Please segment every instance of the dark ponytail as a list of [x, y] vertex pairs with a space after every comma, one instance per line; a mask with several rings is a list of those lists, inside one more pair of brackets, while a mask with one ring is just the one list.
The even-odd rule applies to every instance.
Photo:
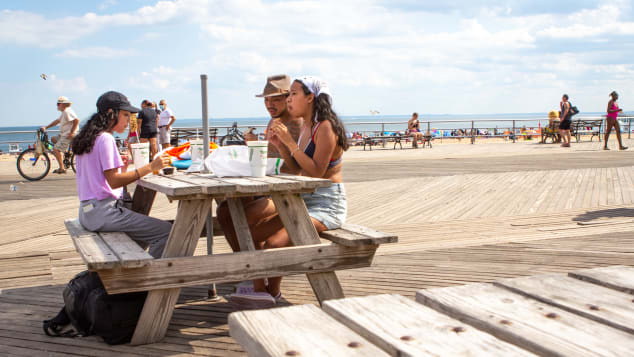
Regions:
[[[341, 147], [345, 151], [349, 149], [349, 144], [347, 140], [345, 128], [343, 122], [339, 119], [337, 114], [333, 110], [331, 105], [330, 98], [328, 94], [323, 93], [318, 96], [315, 96], [314, 102], [313, 119], [321, 122], [327, 120], [331, 123], [333, 131], [337, 137], [337, 145]], [[295, 80], [301, 85], [305, 95], [310, 95], [311, 93], [307, 86], [305, 86], [300, 80]]]
[[75, 155], [80, 155], [90, 153], [98, 135], [113, 128], [117, 124], [119, 115], [119, 110], [112, 110], [106, 113], [94, 113], [91, 117], [81, 129], [78, 135], [73, 138], [71, 144], [72, 149]]

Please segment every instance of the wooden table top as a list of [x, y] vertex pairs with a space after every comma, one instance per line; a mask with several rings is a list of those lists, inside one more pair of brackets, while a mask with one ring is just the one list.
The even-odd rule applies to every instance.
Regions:
[[[325, 301], [322, 311], [313, 305], [300, 305], [275, 309], [231, 313], [229, 320], [231, 335], [252, 355], [276, 355], [323, 356], [372, 354], [401, 355], [502, 356], [517, 355], [568, 356], [630, 356], [634, 350], [634, 268], [626, 265], [575, 271], [568, 274], [551, 274], [501, 280], [491, 283], [480, 283], [417, 291], [416, 302], [399, 295], [377, 295]], [[319, 321], [318, 327], [305, 321]], [[262, 328], [276, 333], [263, 334]]]
[[226, 177], [220, 178], [213, 174], [192, 173], [188, 174], [177, 172], [171, 175], [149, 175], [138, 180], [138, 185], [167, 195], [174, 199], [179, 199], [198, 195], [221, 196], [265, 195], [277, 192], [311, 192], [322, 187], [327, 187], [331, 185], [331, 180], [284, 174], [280, 175], [260, 177]]

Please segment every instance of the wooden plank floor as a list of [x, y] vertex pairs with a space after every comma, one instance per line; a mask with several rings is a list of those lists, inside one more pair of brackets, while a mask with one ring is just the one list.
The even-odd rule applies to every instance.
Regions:
[[[431, 150], [408, 150], [408, 155], [429, 155], [429, 160], [404, 168], [406, 175], [372, 175], [363, 181], [363, 172], [348, 173], [354, 178], [346, 184], [349, 200], [349, 221], [397, 234], [400, 243], [380, 247], [372, 267], [337, 273], [348, 297], [390, 292], [413, 298], [417, 289], [489, 281], [497, 279], [619, 264], [634, 265], [634, 170], [631, 152], [608, 152], [609, 160], [590, 166], [587, 161], [588, 153], [596, 156], [600, 143], [582, 143], [569, 152], [555, 146], [513, 145], [503, 156], [494, 156], [485, 145], [446, 148], [440, 145]], [[161, 343], [139, 347], [106, 345], [94, 337], [75, 339], [51, 339], [42, 333], [41, 321], [56, 315], [62, 304], [61, 293], [66, 282], [84, 267], [63, 227], [63, 219], [76, 216], [77, 200], [70, 187], [64, 187], [58, 196], [30, 199], [45, 188], [35, 186], [20, 199], [0, 201], [3, 225], [0, 238], [0, 354], [20, 356], [197, 355], [223, 356], [244, 355], [243, 351], [228, 334], [227, 315], [231, 309], [223, 296], [217, 303], [206, 300], [207, 286], [184, 288], [166, 337]], [[317, 303], [305, 276], [292, 276], [283, 281], [284, 304]], [[553, 163], [538, 165], [531, 170], [506, 169], [501, 171], [496, 167], [520, 158], [536, 157], [534, 162], [551, 159], [548, 149], [570, 156], [568, 167], [560, 167]], [[374, 161], [362, 152], [353, 152], [348, 162], [368, 168], [379, 168], [392, 163], [394, 152], [377, 150]], [[161, 218], [173, 218], [176, 205], [158, 196], [151, 215]], [[221, 235], [214, 238], [214, 250], [221, 253], [230, 250]], [[476, 154], [477, 167], [469, 172], [461, 160]], [[220, 296], [229, 295], [234, 287], [224, 284], [217, 286]], [[196, 254], [206, 254], [205, 239], [200, 239]], [[55, 184], [70, 185], [75, 183], [65, 178], [57, 178]], [[491, 157], [491, 170], [487, 171], [482, 156]], [[425, 174], [425, 162], [437, 171]], [[455, 160], [442, 160], [448, 154]], [[440, 175], [443, 166], [448, 174]]]

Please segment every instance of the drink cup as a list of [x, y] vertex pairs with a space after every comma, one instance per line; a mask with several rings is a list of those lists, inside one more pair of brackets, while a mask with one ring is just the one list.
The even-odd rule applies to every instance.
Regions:
[[190, 141], [191, 157], [192, 163], [195, 162], [204, 160], [204, 144], [203, 139], [194, 139]]
[[249, 160], [253, 177], [262, 177], [266, 175], [267, 162], [268, 146], [268, 141], [248, 141], [247, 145], [249, 149]]
[[144, 143], [134, 143], [129, 145], [131, 149], [134, 161], [134, 165], [137, 169], [143, 166], [148, 164], [150, 161], [149, 156], [150, 158], [150, 151], [149, 142]]

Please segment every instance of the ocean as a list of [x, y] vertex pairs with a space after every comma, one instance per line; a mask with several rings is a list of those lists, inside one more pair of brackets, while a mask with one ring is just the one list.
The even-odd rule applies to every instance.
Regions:
[[[427, 125], [432, 130], [470, 129], [473, 121], [475, 128], [493, 131], [493, 129], [502, 130], [512, 128], [514, 119], [516, 129], [524, 127], [529, 128], [535, 128], [548, 122], [547, 116], [543, 113], [519, 113], [514, 114], [481, 114], [465, 115], [443, 114], [420, 114], [421, 130], [427, 130]], [[399, 131], [404, 131], [411, 115], [369, 115], [367, 116], [342, 116], [341, 118], [348, 132], [355, 132], [370, 133], [382, 131], [390, 132]], [[0, 152], [8, 152], [10, 143], [17, 143], [21, 149], [26, 149], [35, 142], [35, 134], [39, 126], [16, 126], [14, 127], [0, 127]], [[210, 118], [209, 127], [224, 127], [231, 126], [233, 122], [237, 122], [239, 126], [265, 125], [269, 122], [269, 117], [251, 117], [247, 118]], [[177, 119], [175, 127], [202, 127], [201, 119]], [[574, 118], [589, 117], [599, 117], [605, 114], [601, 112], [580, 114]], [[56, 127], [49, 129], [49, 135], [57, 135]], [[224, 135], [226, 129], [219, 129], [219, 135]], [[117, 134], [116, 137], [124, 137], [128, 134]], [[24, 131], [27, 133], [10, 133], [16, 131]], [[262, 132], [263, 128], [258, 128], [257, 132]], [[628, 128], [622, 128], [624, 132]]]

